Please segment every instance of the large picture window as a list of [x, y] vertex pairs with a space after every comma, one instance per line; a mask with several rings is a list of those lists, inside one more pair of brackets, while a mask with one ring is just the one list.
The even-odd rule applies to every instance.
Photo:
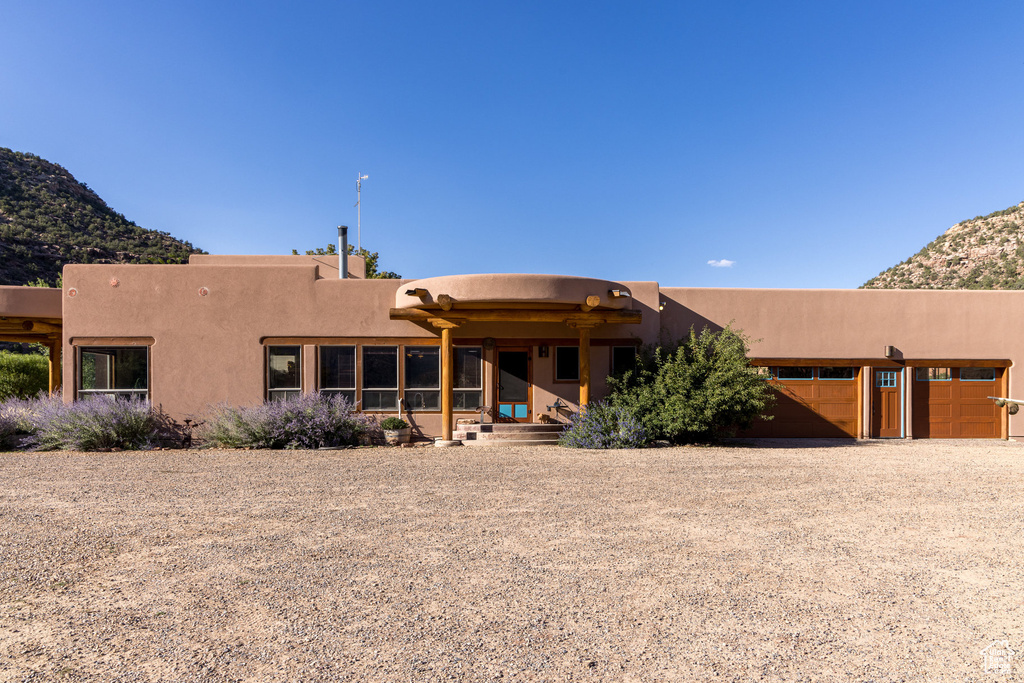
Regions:
[[482, 369], [482, 347], [454, 347], [454, 386], [453, 411], [475, 411], [481, 407], [482, 401], [483, 376]]
[[320, 346], [319, 351], [319, 390], [322, 394], [344, 396], [350, 404], [355, 405], [356, 399], [356, 350], [354, 346]]
[[149, 347], [79, 347], [78, 399], [84, 398], [94, 395], [102, 395], [144, 399], [148, 398], [148, 369]]
[[268, 400], [275, 401], [280, 401], [299, 396], [301, 392], [301, 346], [268, 346], [267, 351], [267, 374]]
[[579, 364], [580, 360], [579, 351], [579, 347], [574, 346], [572, 347], [560, 346], [555, 348], [555, 381], [579, 381]]
[[362, 411], [398, 411], [398, 346], [362, 346], [363, 369], [362, 390]]
[[440, 348], [436, 346], [405, 346], [404, 350], [405, 364], [405, 389], [404, 396], [406, 409], [414, 411], [435, 411], [440, 409]]

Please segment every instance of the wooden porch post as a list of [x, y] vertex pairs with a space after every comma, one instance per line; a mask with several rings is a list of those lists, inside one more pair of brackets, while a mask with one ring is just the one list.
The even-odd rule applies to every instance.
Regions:
[[592, 326], [584, 325], [577, 325], [580, 337], [579, 349], [580, 377], [579, 402], [580, 409], [582, 410], [588, 405], [590, 400], [591, 378], [591, 359], [590, 336]]
[[452, 440], [453, 432], [453, 369], [454, 361], [453, 352], [452, 329], [458, 326], [459, 323], [435, 319], [430, 321], [434, 328], [441, 328], [441, 402], [442, 424], [442, 439], [446, 441]]
[[49, 381], [48, 379], [49, 394], [53, 395], [57, 389], [61, 384], [61, 360], [62, 340], [49, 338], [47, 342], [47, 346], [49, 350]]

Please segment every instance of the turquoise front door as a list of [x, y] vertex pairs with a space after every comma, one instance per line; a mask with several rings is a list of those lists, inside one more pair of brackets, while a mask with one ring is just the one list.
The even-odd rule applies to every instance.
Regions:
[[495, 374], [497, 385], [497, 422], [531, 422], [530, 400], [531, 396], [530, 353], [529, 348], [503, 348], [497, 350], [497, 370]]

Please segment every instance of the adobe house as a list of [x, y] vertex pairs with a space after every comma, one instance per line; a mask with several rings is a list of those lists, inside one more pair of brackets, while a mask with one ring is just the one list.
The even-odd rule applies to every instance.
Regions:
[[424, 437], [461, 436], [457, 420], [509, 423], [564, 421], [573, 410], [606, 394], [605, 377], [632, 362], [636, 346], [686, 334], [691, 326], [720, 328], [730, 323], [753, 339], [751, 361], [785, 386], [773, 420], [758, 422], [751, 435], [801, 437], [1009, 438], [1024, 435], [1024, 416], [1013, 417], [987, 397], [1009, 395], [1016, 360], [1024, 358], [1024, 318], [1013, 313], [1024, 295], [1008, 291], [871, 290], [773, 290], [664, 287], [655, 282], [626, 282], [557, 275], [488, 274], [443, 276], [416, 280], [366, 280], [361, 259], [349, 256], [342, 278], [337, 256], [196, 256], [186, 265], [66, 265], [63, 290], [0, 287], [0, 338], [61, 343], [63, 395], [67, 402], [98, 393], [146, 398], [177, 420], [200, 416], [214, 403], [245, 405], [315, 391], [343, 394], [365, 411], [402, 416]]

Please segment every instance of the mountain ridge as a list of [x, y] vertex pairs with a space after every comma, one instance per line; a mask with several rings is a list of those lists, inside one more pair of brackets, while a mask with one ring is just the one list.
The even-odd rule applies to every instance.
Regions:
[[191, 253], [206, 253], [187, 242], [174, 238], [169, 233], [143, 228], [111, 208], [96, 193], [61, 166], [30, 153], [17, 152], [0, 146], [0, 284], [17, 285], [41, 281], [51, 286], [56, 284], [64, 265], [70, 263], [185, 263]]
[[861, 288], [872, 289], [1024, 289], [1024, 201], [1006, 209], [959, 222], [937, 237], [915, 254], [867, 281]]

